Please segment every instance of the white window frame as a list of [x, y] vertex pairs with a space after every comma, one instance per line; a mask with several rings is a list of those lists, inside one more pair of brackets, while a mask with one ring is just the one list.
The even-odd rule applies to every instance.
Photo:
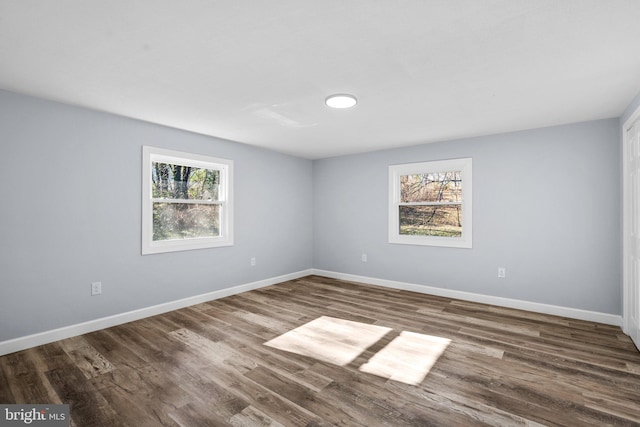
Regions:
[[[143, 146], [142, 185], [142, 255], [150, 254], [228, 246], [233, 246], [233, 161], [219, 158], [147, 146]], [[215, 237], [208, 237], [157, 241], [153, 241], [153, 203], [165, 200], [163, 199], [153, 199], [152, 194], [152, 181], [151, 176], [152, 166], [154, 162], [183, 165], [193, 167], [220, 170], [219, 201], [204, 201], [198, 203], [211, 204], [216, 204], [220, 206], [220, 235]]]
[[[402, 244], [465, 248], [472, 248], [472, 158], [467, 158], [402, 164], [389, 166], [388, 240], [391, 244]], [[399, 207], [406, 204], [401, 203], [400, 186], [400, 179], [402, 175], [419, 174], [434, 172], [447, 172], [450, 171], [461, 171], [462, 183], [462, 235], [458, 237], [430, 236], [400, 235]]]

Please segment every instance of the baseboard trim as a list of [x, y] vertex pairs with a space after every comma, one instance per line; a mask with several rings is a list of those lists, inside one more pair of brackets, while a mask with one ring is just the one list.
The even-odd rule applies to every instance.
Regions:
[[617, 315], [499, 297], [389, 280], [316, 269], [309, 269], [232, 287], [123, 313], [13, 339], [0, 342], [0, 356], [41, 345], [126, 323], [201, 303], [210, 301], [299, 278], [309, 275], [316, 275], [343, 280], [380, 286], [397, 289], [506, 307], [582, 320], [590, 321], [622, 327], [622, 317]]
[[309, 269], [228, 288], [144, 308], [97, 319], [81, 323], [13, 339], [0, 342], [0, 356], [22, 350], [64, 339], [103, 329], [175, 310], [197, 304], [210, 301], [291, 280], [313, 274], [313, 270]]
[[479, 294], [415, 284], [368, 277], [323, 270], [313, 269], [313, 274], [343, 280], [380, 286], [390, 288], [398, 289], [463, 300], [535, 312], [600, 323], [622, 327], [622, 316], [604, 313], [553, 305]]

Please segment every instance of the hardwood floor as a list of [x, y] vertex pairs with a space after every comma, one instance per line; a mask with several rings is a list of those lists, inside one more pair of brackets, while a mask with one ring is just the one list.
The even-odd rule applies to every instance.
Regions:
[[[569, 426], [640, 425], [640, 353], [617, 327], [341, 281], [315, 276], [310, 276], [0, 357], [0, 403], [70, 403], [73, 426], [90, 426], [385, 426], [556, 425]], [[322, 316], [393, 328], [390, 332], [343, 367], [267, 346], [266, 342]], [[409, 385], [358, 370], [404, 330], [450, 339], [450, 344], [419, 385]]]

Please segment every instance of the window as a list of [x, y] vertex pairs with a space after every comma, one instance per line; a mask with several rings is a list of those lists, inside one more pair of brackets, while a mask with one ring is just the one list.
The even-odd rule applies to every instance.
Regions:
[[389, 166], [389, 243], [472, 248], [472, 203], [471, 188], [472, 162], [471, 158], [415, 163]]
[[142, 253], [147, 254], [233, 245], [233, 201], [232, 197], [233, 161], [145, 146], [143, 152]]

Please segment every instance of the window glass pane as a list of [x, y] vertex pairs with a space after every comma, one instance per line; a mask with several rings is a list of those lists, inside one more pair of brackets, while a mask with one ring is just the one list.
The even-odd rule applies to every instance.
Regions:
[[462, 201], [462, 183], [460, 171], [449, 171], [445, 172], [439, 172], [419, 174], [403, 175], [400, 177], [401, 203], [420, 202], [458, 202]]
[[220, 174], [219, 170], [199, 168], [173, 164], [153, 162], [151, 170], [152, 180], [152, 197], [157, 198], [180, 199], [207, 200], [218, 200], [219, 194]]
[[207, 237], [216, 237], [220, 235], [219, 229], [220, 225], [219, 221], [220, 205], [187, 204], [181, 203], [153, 203], [153, 241], [168, 240], [185, 239]]
[[443, 205], [438, 206], [399, 206], [399, 213], [400, 227], [399, 234], [404, 235], [442, 236], [451, 237], [460, 237], [462, 234], [462, 209], [461, 205]]

